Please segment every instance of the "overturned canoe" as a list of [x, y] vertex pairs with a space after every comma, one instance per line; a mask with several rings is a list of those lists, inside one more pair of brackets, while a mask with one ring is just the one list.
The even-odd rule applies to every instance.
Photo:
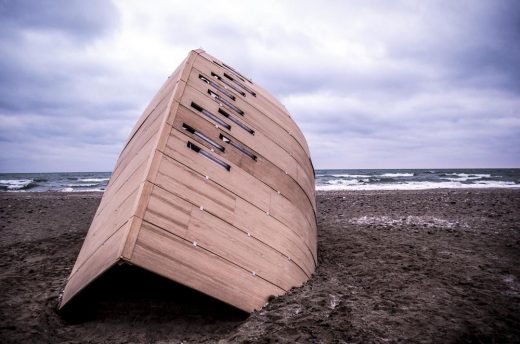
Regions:
[[158, 92], [137, 122], [119, 158], [62, 295], [59, 307], [63, 307], [80, 291], [95, 279], [116, 264], [126, 262], [158, 274], [211, 296], [245, 311], [250, 312], [263, 306], [270, 296], [278, 296], [307, 280], [316, 268], [316, 232], [314, 172], [305, 138], [282, 104], [263, 89], [232, 68], [201, 50], [191, 52]]

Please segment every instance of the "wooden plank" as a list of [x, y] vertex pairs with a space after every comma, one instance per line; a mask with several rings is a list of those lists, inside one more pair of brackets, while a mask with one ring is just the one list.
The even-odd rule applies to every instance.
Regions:
[[301, 185], [313, 203], [314, 209], [316, 209], [315, 196], [315, 188], [314, 175], [311, 175], [307, 174], [305, 170], [304, 170], [299, 166], [297, 166], [297, 175], [296, 179], [299, 185]]
[[[258, 179], [276, 191], [279, 191], [299, 208], [306, 209], [310, 207], [313, 213], [315, 210], [315, 201], [314, 194], [308, 196], [305, 192], [293, 178], [260, 154], [220, 128], [217, 128], [209, 122], [201, 117], [195, 115], [183, 106], [181, 106], [174, 122], [173, 127], [183, 132], [195, 141], [209, 149], [215, 147], [204, 138], [208, 138], [224, 147], [224, 151], [214, 150], [216, 154], [222, 156]], [[245, 154], [235, 146], [239, 145], [255, 156], [256, 160]], [[222, 136], [232, 141], [230, 144], [225, 143], [221, 138]], [[197, 133], [192, 133], [184, 128], [196, 129]]]
[[[272, 194], [270, 206], [270, 215], [276, 218], [280, 221], [296, 231], [303, 237], [308, 246], [312, 249], [317, 234], [316, 227], [316, 223], [313, 217], [310, 216], [309, 212], [304, 212], [300, 209], [297, 208], [283, 197], [276, 194]], [[313, 256], [317, 258], [317, 252], [313, 250]]]
[[302, 267], [308, 275], [312, 274], [315, 269], [315, 263], [311, 247], [314, 246], [313, 242], [306, 242], [303, 236], [297, 229], [288, 227], [284, 224], [273, 217], [263, 213], [257, 208], [245, 200], [238, 198], [236, 204], [235, 216], [232, 224], [237, 227], [242, 229], [282, 253]]
[[116, 204], [120, 204], [120, 202], [128, 197], [135, 189], [140, 182], [144, 181], [146, 174], [147, 160], [151, 157], [147, 157], [149, 158], [142, 162], [132, 171], [129, 170], [128, 177], [127, 179], [121, 178], [119, 183], [115, 184], [114, 183], [114, 187], [106, 191], [106, 196], [104, 195], [101, 201], [95, 216], [102, 214], [107, 205], [111, 203]]
[[207, 179], [203, 176], [190, 169], [186, 166], [163, 154], [161, 163], [155, 183], [162, 188], [174, 194], [195, 204], [199, 207], [202, 206], [208, 211], [218, 214], [222, 218], [228, 220], [233, 218], [236, 196], [232, 193]]
[[269, 207], [269, 200], [271, 189], [263, 183], [259, 183], [257, 179], [247, 173], [239, 168], [232, 168], [228, 171], [212, 161], [188, 148], [187, 143], [192, 139], [175, 129], [172, 130], [164, 153], [185, 165], [190, 167], [220, 184], [229, 190], [233, 190], [234, 193], [252, 202], [258, 207], [267, 212]]
[[181, 63], [172, 74], [171, 74], [146, 108], [131, 132], [127, 141], [128, 143], [134, 135], [139, 129], [142, 124], [146, 119], [151, 112], [156, 108], [158, 104], [166, 98], [169, 98], [169, 96], [176, 86], [176, 84], [180, 79], [185, 81], [187, 77], [185, 73], [190, 70], [196, 54], [193, 50]]
[[139, 130], [143, 124], [154, 111], [162, 101], [169, 98], [169, 96], [175, 87], [177, 80], [173, 77], [167, 80], [159, 92], [154, 98], [144, 111], [143, 113], [139, 118], [137, 122], [131, 132], [127, 140], [127, 145]]
[[258, 276], [272, 283], [285, 290], [301, 285], [308, 277], [303, 270], [298, 267], [295, 263], [263, 242], [244, 232], [213, 215], [207, 212], [194, 207], [192, 212], [192, 216], [186, 238], [188, 241], [195, 242], [200, 246], [236, 264], [248, 271], [253, 271]]
[[[308, 172], [312, 173], [312, 168], [309, 162], [309, 156], [298, 141], [295, 136], [289, 135], [290, 130], [277, 123], [263, 113], [257, 108], [252, 106], [240, 97], [236, 97], [234, 101], [227, 97], [220, 91], [204, 82], [199, 77], [200, 72], [194, 68], [191, 73], [188, 84], [198, 90], [206, 96], [213, 100], [207, 91], [210, 90], [221, 96], [223, 100], [215, 102], [222, 103], [225, 110], [232, 115], [236, 115], [250, 126], [254, 127], [283, 148], [296, 158], [300, 163]], [[233, 111], [233, 109], [226, 105], [226, 101], [242, 110], [246, 113], [242, 116]]]
[[[291, 233], [289, 228], [273, 219], [260, 209], [252, 206], [254, 209], [243, 206], [241, 212], [247, 219], [237, 219], [235, 204], [238, 200], [232, 193], [212, 180], [205, 177], [167, 156], [163, 156], [157, 184], [160, 188], [154, 188], [154, 194], [148, 206], [153, 208], [153, 213], [145, 216], [167, 217], [163, 219], [153, 220], [148, 217], [146, 219], [163, 227], [158, 221], [179, 221], [185, 217], [181, 214], [177, 214], [177, 210], [173, 209], [171, 215], [159, 215], [162, 213], [167, 214], [168, 202], [174, 195], [192, 204], [198, 209], [202, 206], [205, 211], [231, 224], [256, 238], [256, 232], [253, 228], [258, 217], [269, 218], [258, 222], [265, 225], [260, 233], [262, 242], [280, 252], [287, 257], [290, 257], [310, 275], [314, 268], [301, 260], [308, 259], [301, 252], [306, 250], [303, 238], [296, 233]], [[278, 241], [278, 237], [287, 241], [284, 245], [282, 240]], [[187, 209], [183, 207], [183, 212], [187, 214]], [[182, 223], [187, 226], [186, 218]], [[311, 252], [307, 251], [307, 256], [311, 256]], [[241, 203], [247, 202], [241, 199]]]
[[60, 304], [60, 308], [67, 303], [70, 299], [101, 274], [112, 266], [119, 260], [120, 254], [120, 244], [126, 235], [129, 223], [127, 222], [116, 231], [103, 245], [99, 246], [96, 252], [82, 265], [80, 269], [75, 271], [69, 278], [65, 287]]
[[[256, 92], [257, 96], [259, 95], [269, 102], [274, 106], [280, 109], [290, 117], [294, 121], [284, 105], [277, 98], [273, 96], [261, 86], [255, 83], [249, 79], [245, 79], [242, 83]], [[199, 52], [199, 56], [205, 59], [210, 62], [212, 66], [215, 66], [215, 68], [219, 69], [223, 72], [228, 70], [222, 67], [225, 63], [203, 51]], [[310, 157], [310, 151], [307, 143], [305, 139], [303, 134], [297, 125], [295, 131], [302, 139], [300, 142], [308, 156]]]
[[[296, 176], [296, 169], [294, 164], [298, 163], [290, 154], [262, 133], [257, 131], [255, 127], [251, 128], [256, 131], [253, 136], [231, 121], [227, 119], [218, 112], [219, 106], [211, 99], [187, 84], [185, 92], [180, 103], [194, 113], [199, 114], [191, 105], [194, 102], [210, 112], [231, 126], [230, 131], [220, 126], [222, 130], [228, 132], [245, 144], [257, 151], [278, 166], [292, 175]], [[214, 125], [214, 122], [209, 121]]]
[[170, 193], [158, 187], [154, 187], [148, 208], [145, 214], [145, 220], [167, 231], [191, 242], [196, 242], [199, 246], [240, 266], [249, 271], [254, 271], [257, 275], [286, 290], [305, 281], [309, 277], [295, 263], [271, 247], [238, 228], [210, 213], [206, 209], [202, 210], [193, 204]]
[[183, 67], [178, 69], [180, 81], [176, 83], [176, 85], [169, 98], [166, 109], [161, 117], [160, 125], [157, 131], [157, 139], [154, 139], [154, 150], [151, 152], [150, 157], [146, 164], [145, 181], [141, 185], [139, 192], [139, 198], [135, 206], [134, 212], [138, 220], [134, 221], [131, 226], [127, 237], [125, 241], [122, 245], [122, 253], [126, 259], [131, 259], [141, 223], [144, 212], [150, 200], [150, 195], [152, 188], [151, 182], [155, 182], [160, 162], [160, 157], [158, 149], [163, 149], [166, 143], [168, 135], [171, 129], [171, 125], [167, 122], [170, 116], [174, 116], [178, 105], [178, 101], [184, 91], [184, 82], [193, 63], [196, 53], [192, 51], [183, 63]]
[[168, 97], [165, 97], [163, 100], [154, 111], [141, 126], [139, 130], [139, 135], [133, 137], [131, 141], [125, 146], [118, 159], [114, 172], [117, 176], [117, 171], [126, 164], [139, 152], [142, 147], [156, 135], [160, 126], [166, 115], [166, 111], [168, 103]]
[[[240, 197], [247, 200], [254, 205], [267, 213], [270, 213], [284, 223], [289, 227], [295, 226], [303, 231], [308, 230], [313, 223], [309, 219], [314, 219], [314, 215], [311, 211], [304, 212], [296, 207], [286, 199], [277, 194], [275, 191], [227, 160], [221, 159], [232, 168], [228, 171], [201, 155], [193, 151], [187, 147], [187, 142], [190, 142], [190, 138], [174, 128], [169, 139], [164, 153], [185, 165], [190, 167], [204, 175], [210, 176], [209, 178]], [[279, 209], [275, 209], [276, 205], [282, 207], [286, 212]], [[265, 208], [267, 201], [269, 204], [268, 209]], [[270, 197], [275, 194], [277, 197]]]
[[112, 236], [118, 229], [132, 217], [138, 194], [138, 185], [134, 185], [134, 191], [120, 204], [110, 203], [103, 214], [95, 217], [90, 227], [73, 269], [74, 274], [81, 266], [100, 246], [104, 245], [108, 238]]
[[207, 294], [241, 309], [250, 312], [260, 308], [266, 303], [269, 295], [283, 295], [284, 290], [241, 268], [218, 256], [168, 232], [145, 222], [139, 234], [133, 257], [133, 263], [137, 265]]
[[247, 92], [244, 92], [237, 84], [226, 77], [226, 75], [232, 77], [227, 73], [225, 69], [219, 66], [199, 55], [193, 64], [192, 77], [198, 78], [199, 73], [213, 82], [217, 84], [228, 92], [248, 103], [287, 131], [291, 132], [305, 151], [308, 156], [310, 155], [305, 139], [299, 128], [287, 112], [284, 106], [273, 103], [266, 98], [263, 93], [257, 93], [256, 97]]

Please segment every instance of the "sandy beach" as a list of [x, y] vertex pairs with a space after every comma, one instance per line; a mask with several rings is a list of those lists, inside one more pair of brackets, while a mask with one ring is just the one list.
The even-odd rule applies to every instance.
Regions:
[[[171, 282], [129, 266], [121, 266], [99, 280], [81, 295], [65, 314], [58, 314], [55, 309], [59, 293], [69, 274], [101, 197], [101, 193], [0, 193], [1, 264], [0, 277], [0, 342], [6, 343], [48, 342], [89, 343], [307, 342], [340, 343], [425, 342], [451, 343], [455, 342], [520, 343], [520, 190], [502, 189], [455, 190], [318, 192], [318, 267], [311, 280], [301, 287], [273, 300], [263, 309], [250, 315]], [[125, 286], [124, 292], [117, 292], [119, 286]]]

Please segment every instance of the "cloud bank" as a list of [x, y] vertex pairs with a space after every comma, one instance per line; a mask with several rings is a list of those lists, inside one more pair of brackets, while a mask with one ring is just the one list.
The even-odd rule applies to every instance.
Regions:
[[318, 4], [312, 1], [226, 1], [215, 3], [196, 1], [88, 1], [0, 1], [0, 172], [76, 171], [110, 171], [135, 121], [162, 83], [192, 48], [202, 48], [232, 65], [273, 93], [284, 103], [306, 135], [316, 168], [520, 167], [520, 24], [520, 5], [514, 1], [422, 1], [328, 1]]

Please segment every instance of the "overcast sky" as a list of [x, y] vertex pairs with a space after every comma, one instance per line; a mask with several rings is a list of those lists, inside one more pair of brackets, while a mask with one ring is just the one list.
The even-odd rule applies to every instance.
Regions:
[[0, 172], [111, 171], [133, 125], [162, 83], [192, 49], [201, 48], [236, 68], [270, 91], [284, 103], [306, 136], [316, 168], [431, 168], [464, 167], [520, 167], [520, 1], [217, 1], [91, 1], [10, 1], [0, 0]]

